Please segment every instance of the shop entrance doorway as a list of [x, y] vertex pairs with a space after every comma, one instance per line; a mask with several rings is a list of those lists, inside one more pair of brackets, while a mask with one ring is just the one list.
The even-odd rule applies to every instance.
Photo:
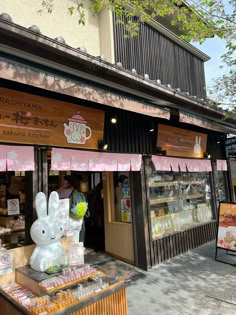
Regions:
[[103, 179], [104, 191], [104, 205], [105, 213], [104, 211], [105, 233], [105, 248], [107, 253], [119, 259], [134, 265], [134, 251], [132, 215], [131, 193], [130, 184], [130, 172], [106, 172]]
[[130, 172], [100, 172], [62, 171], [52, 171], [50, 166], [51, 162], [50, 151], [47, 151], [47, 187], [43, 187], [49, 193], [54, 190], [57, 191], [62, 184], [64, 176], [68, 176], [74, 178], [73, 182], [74, 188], [83, 193], [88, 203], [88, 211], [84, 219], [84, 225], [81, 234], [86, 248], [91, 248], [97, 251], [105, 251], [106, 253], [129, 263], [134, 263], [134, 254], [133, 233], [131, 196], [130, 177]]
[[48, 192], [57, 191], [59, 195], [60, 199], [69, 199], [70, 209], [74, 196], [74, 191], [79, 192], [83, 199], [88, 205], [88, 209], [84, 217], [82, 228], [80, 234], [80, 241], [84, 242], [84, 247], [99, 251], [105, 251], [104, 215], [103, 191], [102, 178], [102, 173], [98, 172], [87, 172], [65, 171], [48, 171]]

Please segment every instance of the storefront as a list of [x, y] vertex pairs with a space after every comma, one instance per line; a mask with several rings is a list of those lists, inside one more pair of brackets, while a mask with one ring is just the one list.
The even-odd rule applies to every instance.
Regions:
[[[4, 107], [4, 112], [1, 116], [1, 141], [9, 143], [8, 145], [1, 145], [1, 169], [2, 179], [1, 190], [2, 196], [1, 201], [2, 215], [10, 215], [7, 204], [11, 199], [18, 202], [18, 211], [14, 215], [22, 214], [27, 222], [26, 243], [30, 243], [29, 229], [34, 219], [32, 208], [33, 204], [29, 205], [38, 191], [43, 191], [47, 194], [54, 190], [58, 190], [65, 175], [79, 178], [78, 189], [84, 193], [89, 203], [89, 215], [86, 219], [88, 233], [94, 234], [92, 227], [106, 239], [100, 241], [104, 246], [96, 249], [105, 250], [105, 242], [107, 252], [134, 264], [133, 239], [130, 190], [129, 181], [129, 172], [140, 172], [142, 156], [138, 154], [129, 154], [109, 153], [98, 151], [98, 146], [104, 137], [104, 111], [79, 105], [71, 104], [13, 90], [1, 88], [1, 103]], [[105, 210], [99, 209], [101, 218], [97, 218], [95, 213], [92, 194], [100, 184], [103, 192]], [[87, 235], [88, 244], [93, 247], [97, 244], [92, 244], [91, 235]], [[17, 239], [9, 245], [18, 245]], [[18, 143], [18, 146], [10, 145], [10, 143]], [[99, 235], [93, 235], [95, 241]], [[20, 182], [16, 188], [16, 181]], [[55, 117], [55, 113], [61, 114]]]
[[[98, 245], [111, 255], [142, 268], [147, 269], [160, 262], [214, 239], [215, 235], [217, 204], [223, 198], [231, 200], [225, 163], [226, 158], [224, 144], [227, 133], [235, 133], [234, 126], [220, 120], [224, 114], [208, 107], [202, 100], [170, 87], [136, 75], [117, 64], [113, 64], [52, 40], [46, 36], [36, 35], [28, 30], [8, 23], [2, 23], [1, 33], [4, 49], [0, 54], [0, 105], [2, 110], [0, 116], [0, 145], [9, 147], [16, 146], [25, 154], [26, 148], [31, 148], [31, 156], [27, 153], [35, 166], [25, 170], [22, 165], [26, 160], [19, 162], [17, 168], [11, 168], [9, 153], [5, 151], [1, 167], [1, 207], [7, 209], [7, 199], [19, 199], [19, 210], [25, 218], [25, 239], [22, 243], [22, 233], [19, 238], [3, 239], [10, 246], [20, 244], [31, 244], [30, 227], [35, 219], [34, 199], [39, 190], [47, 194], [60, 188], [65, 175], [79, 179], [78, 189], [82, 191], [90, 204], [90, 218], [86, 218], [86, 246], [96, 247], [93, 242], [97, 235], [102, 236]], [[98, 219], [94, 212], [94, 197], [90, 194], [96, 191], [99, 195], [101, 215]], [[94, 220], [100, 224], [94, 230]], [[16, 194], [11, 186], [18, 186]], [[104, 144], [109, 148], [104, 152]]]
[[[7, 284], [2, 289], [0, 298], [5, 314], [18, 314], [26, 312], [19, 303], [15, 303], [14, 293], [20, 293], [20, 298], [29, 293], [24, 287], [34, 289], [34, 293], [51, 295], [49, 301], [63, 289], [63, 304], [67, 298], [70, 305], [60, 305], [59, 312], [64, 314], [127, 314], [127, 305], [124, 281], [119, 279], [104, 279], [102, 290], [96, 293], [98, 282], [89, 291], [89, 298], [84, 299], [84, 292], [76, 292], [80, 300], [76, 302], [64, 290], [78, 284], [81, 279], [61, 287], [56, 284], [56, 289], [42, 290], [41, 282], [35, 277], [28, 277], [26, 270], [33, 250], [30, 228], [36, 219], [35, 199], [37, 192], [44, 192], [47, 198], [53, 190], [61, 193], [65, 180], [73, 180], [73, 187], [82, 192], [89, 206], [84, 220], [85, 232], [84, 241], [86, 247], [104, 251], [114, 257], [146, 270], [155, 265], [203, 244], [215, 238], [218, 202], [231, 200], [224, 143], [227, 133], [235, 133], [235, 127], [222, 121], [223, 114], [208, 106], [205, 101], [157, 80], [150, 80], [149, 75], [141, 76], [122, 67], [121, 63], [111, 63], [48, 37], [12, 23], [2, 21], [0, 29], [1, 36], [0, 69], [0, 212], [0, 236], [3, 247], [9, 250], [3, 260], [0, 284]], [[66, 207], [62, 200], [69, 199], [67, 194], [61, 201], [61, 220], [68, 219], [69, 202]], [[70, 245], [71, 237], [67, 231], [61, 241], [67, 250]], [[8, 285], [16, 280], [21, 287]], [[46, 310], [37, 308], [37, 314], [41, 314]], [[184, 77], [185, 82], [190, 83], [190, 78]], [[95, 274], [95, 282], [100, 276]], [[204, 80], [198, 80], [203, 86]], [[9, 292], [14, 294], [9, 298]], [[58, 313], [54, 310], [50, 314]]]
[[[225, 198], [229, 198], [227, 194], [226, 162], [223, 158], [224, 154], [220, 147], [211, 151], [212, 139], [217, 142], [217, 134], [208, 130], [187, 125], [188, 129], [183, 129], [183, 124], [174, 122], [175, 128], [165, 117], [155, 118], [120, 110], [109, 109], [100, 105], [79, 100], [75, 103], [61, 100], [60, 96], [53, 98], [38, 95], [41, 91], [33, 90], [34, 94], [25, 92], [21, 86], [17, 91], [2, 86], [0, 100], [5, 112], [1, 115], [1, 154], [2, 158], [1, 169], [1, 201], [2, 215], [6, 214], [7, 199], [19, 200], [19, 214], [16, 218], [25, 230], [24, 242], [21, 234], [6, 241], [8, 247], [31, 243], [29, 229], [36, 216], [32, 210], [34, 197], [38, 191], [43, 191], [47, 194], [59, 189], [65, 175], [79, 179], [78, 189], [84, 193], [90, 205], [90, 217], [85, 219], [86, 225], [85, 246], [100, 250], [104, 250], [109, 254], [144, 269], [156, 264], [213, 239], [215, 235], [216, 214], [219, 186], [224, 189]], [[107, 144], [109, 149], [106, 153], [101, 145]], [[110, 122], [113, 116], [117, 121], [116, 125]], [[213, 156], [205, 158], [207, 152]], [[99, 200], [94, 194], [99, 192]], [[101, 211], [98, 218], [96, 211]], [[25, 160], [25, 153], [29, 159]], [[14, 194], [16, 187], [18, 191]]]

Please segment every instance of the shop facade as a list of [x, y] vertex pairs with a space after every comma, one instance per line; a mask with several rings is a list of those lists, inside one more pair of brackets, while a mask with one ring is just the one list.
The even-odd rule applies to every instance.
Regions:
[[[17, 89], [13, 90], [10, 83], [2, 80], [1, 95], [1, 105], [8, 104], [1, 118], [2, 186], [13, 186], [18, 179], [24, 179], [24, 201], [23, 210], [25, 218], [25, 241], [21, 245], [31, 243], [29, 229], [34, 220], [33, 203], [35, 194], [39, 191], [43, 191], [47, 194], [59, 188], [61, 178], [65, 175], [78, 174], [83, 175], [80, 190], [87, 195], [97, 184], [103, 182], [105, 251], [118, 258], [145, 269], [213, 239], [215, 234], [217, 203], [217, 190], [215, 186], [224, 186], [226, 199], [228, 190], [224, 183], [227, 169], [223, 152], [215, 146], [223, 134], [192, 126], [186, 129], [179, 123], [171, 124], [170, 120], [163, 118], [154, 118], [121, 110], [110, 110], [97, 104], [78, 101], [74, 103], [62, 101], [59, 95], [49, 98], [49, 94], [42, 96], [42, 91], [31, 88], [32, 93], [26, 93], [23, 85], [17, 85]], [[98, 148], [100, 141], [114, 150], [104, 151]], [[214, 154], [213, 158], [204, 158], [204, 152]], [[117, 118], [117, 124], [111, 124], [111, 117]], [[15, 238], [11, 245], [18, 245], [19, 240]], [[60, 116], [55, 116], [54, 112], [60, 112]], [[214, 140], [214, 151], [210, 151]], [[126, 179], [122, 183], [119, 178]], [[26, 153], [29, 160], [24, 158]], [[220, 179], [216, 179], [215, 173]]]
[[[99, 183], [103, 182], [105, 252], [141, 268], [147, 269], [161, 262], [207, 242], [215, 238], [217, 203], [220, 199], [219, 188], [223, 187], [225, 200], [231, 199], [228, 183], [224, 142], [227, 133], [235, 133], [234, 127], [220, 120], [223, 114], [210, 108], [201, 101], [163, 85], [132, 75], [120, 67], [90, 56], [39, 34], [35, 35], [31, 31], [14, 25], [14, 23], [1, 21], [1, 30], [3, 46], [0, 63], [1, 70], [1, 113], [0, 120], [2, 163], [1, 173], [9, 172], [24, 172], [3, 176], [1, 189], [6, 191], [10, 183], [19, 175], [24, 178], [25, 204], [24, 208], [25, 224], [25, 245], [31, 243], [29, 229], [35, 218], [34, 201], [37, 192], [42, 191], [48, 193], [59, 188], [63, 175], [82, 175], [81, 191], [86, 195]], [[31, 169], [23, 169], [24, 160], [12, 162], [6, 147], [19, 147], [19, 153], [14, 149], [13, 157], [30, 150]], [[103, 148], [104, 144], [109, 145], [106, 152]], [[17, 245], [19, 241], [15, 238], [13, 244]], [[112, 117], [116, 119], [115, 125], [111, 121]], [[5, 209], [7, 198], [3, 199]]]

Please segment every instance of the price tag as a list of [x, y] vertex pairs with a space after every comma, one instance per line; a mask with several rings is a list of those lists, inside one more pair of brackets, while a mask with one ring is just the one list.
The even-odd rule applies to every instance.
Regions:
[[83, 243], [81, 242], [79, 243], [73, 243], [69, 245], [69, 249], [68, 253], [69, 259], [69, 266], [81, 265], [84, 264], [84, 250]]

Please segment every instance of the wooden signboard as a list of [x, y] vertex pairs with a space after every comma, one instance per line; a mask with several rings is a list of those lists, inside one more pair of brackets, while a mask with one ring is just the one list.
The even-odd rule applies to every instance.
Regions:
[[236, 251], [236, 204], [232, 203], [227, 203], [221, 202], [219, 206], [219, 219], [218, 224], [217, 243], [217, 247], [232, 251]]
[[197, 158], [203, 158], [206, 151], [207, 139], [207, 135], [202, 133], [197, 132], [160, 124], [158, 127], [157, 144], [159, 146], [166, 151], [167, 155], [174, 156], [188, 157]]
[[[220, 202], [219, 206], [218, 217], [218, 222], [216, 242], [215, 260], [228, 264], [233, 264], [235, 267], [236, 237], [236, 203]], [[221, 250], [219, 256], [218, 253], [219, 249]]]
[[104, 119], [104, 112], [100, 110], [90, 108], [83, 106], [38, 96], [3, 88], [0, 88], [0, 136], [1, 142], [22, 143], [33, 144], [68, 147], [74, 147], [90, 149], [98, 149], [98, 140], [103, 139]]

